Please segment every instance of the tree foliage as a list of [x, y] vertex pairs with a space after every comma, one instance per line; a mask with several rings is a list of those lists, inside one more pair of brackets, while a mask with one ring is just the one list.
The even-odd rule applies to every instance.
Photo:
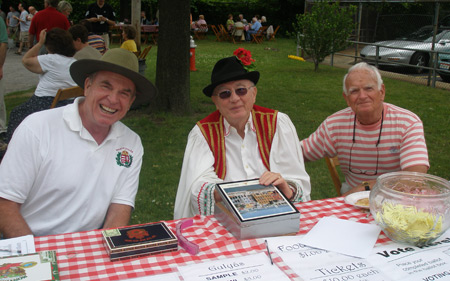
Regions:
[[332, 4], [327, 1], [315, 2], [310, 13], [300, 14], [296, 15], [296, 21], [293, 25], [297, 34], [300, 34], [299, 42], [301, 47], [308, 56], [311, 57], [315, 65], [315, 71], [317, 71], [320, 63], [327, 56], [334, 52], [340, 51], [348, 46], [348, 40], [356, 26], [353, 20], [353, 16], [356, 10], [355, 6], [340, 7], [338, 1]]

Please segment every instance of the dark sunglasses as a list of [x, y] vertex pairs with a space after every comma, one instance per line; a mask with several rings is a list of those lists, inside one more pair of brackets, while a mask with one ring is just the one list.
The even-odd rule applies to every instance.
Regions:
[[[247, 88], [243, 87], [235, 89], [234, 92], [239, 96], [244, 96], [248, 93], [248, 89], [249, 89], [255, 86], [253, 85]], [[225, 90], [217, 94], [218, 97], [222, 99], [227, 99], [231, 97], [232, 91], [230, 90]]]

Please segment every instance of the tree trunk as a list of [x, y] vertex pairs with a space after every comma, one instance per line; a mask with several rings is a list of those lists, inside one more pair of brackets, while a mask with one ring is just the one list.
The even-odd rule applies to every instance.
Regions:
[[137, 32], [136, 33], [135, 41], [137, 46], [137, 50], [141, 52], [141, 26], [140, 22], [141, 4], [141, 0], [133, 0], [131, 3], [131, 25], [134, 26]]
[[189, 68], [190, 40], [190, 28], [189, 24], [190, 6], [190, 0], [165, 0], [159, 2], [159, 33], [156, 72], [156, 86], [158, 90], [157, 96], [151, 103], [150, 107], [152, 111], [170, 111], [176, 114], [184, 114], [190, 112], [190, 72]]

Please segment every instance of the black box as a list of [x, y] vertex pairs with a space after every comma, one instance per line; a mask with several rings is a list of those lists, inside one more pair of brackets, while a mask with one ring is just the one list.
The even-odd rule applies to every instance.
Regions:
[[111, 261], [151, 254], [157, 254], [167, 252], [176, 251], [178, 248], [178, 239], [163, 221], [158, 223], [152, 223], [128, 227], [122, 228], [102, 230], [104, 244]]

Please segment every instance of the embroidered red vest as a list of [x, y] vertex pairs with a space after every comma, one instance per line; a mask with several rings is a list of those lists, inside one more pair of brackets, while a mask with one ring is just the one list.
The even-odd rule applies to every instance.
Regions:
[[[226, 162], [223, 117], [218, 110], [197, 122], [197, 124], [206, 140], [214, 156], [215, 161], [214, 166], [215, 171], [219, 178], [224, 179], [226, 174]], [[261, 157], [264, 165], [270, 171], [270, 165], [269, 160], [272, 141], [276, 130], [277, 110], [266, 108], [260, 106], [254, 105], [251, 112], [254, 125], [256, 129], [257, 140]]]

